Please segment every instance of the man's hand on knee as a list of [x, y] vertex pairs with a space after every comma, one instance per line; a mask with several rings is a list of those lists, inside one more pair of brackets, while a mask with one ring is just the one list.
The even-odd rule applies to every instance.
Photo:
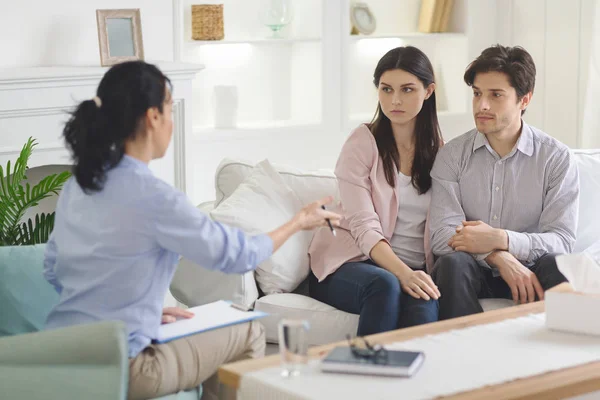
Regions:
[[509, 286], [511, 290], [514, 302], [522, 304], [528, 303], [536, 301], [536, 294], [541, 301], [544, 297], [544, 291], [538, 279], [534, 273], [522, 264], [511, 254], [505, 251], [496, 251], [489, 256], [486, 260], [489, 264], [497, 268], [501, 276]]

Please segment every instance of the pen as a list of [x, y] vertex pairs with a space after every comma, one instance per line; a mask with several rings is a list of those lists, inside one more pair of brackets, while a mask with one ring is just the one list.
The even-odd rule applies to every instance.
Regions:
[[[331, 231], [334, 237], [335, 235], [336, 237], [336, 232], [332, 225], [330, 221], [330, 219], [326, 218], [326, 220]], [[323, 205], [320, 207], [324, 210], [326, 210], [325, 206]]]

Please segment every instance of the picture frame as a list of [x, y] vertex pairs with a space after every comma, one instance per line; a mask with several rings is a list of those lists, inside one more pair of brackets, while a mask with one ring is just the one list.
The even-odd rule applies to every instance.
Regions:
[[103, 66], [111, 66], [125, 61], [144, 60], [144, 54], [141, 23], [140, 9], [97, 9], [96, 14], [101, 64]]

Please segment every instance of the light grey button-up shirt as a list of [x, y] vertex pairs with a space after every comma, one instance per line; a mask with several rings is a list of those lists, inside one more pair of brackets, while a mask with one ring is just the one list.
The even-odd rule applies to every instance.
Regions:
[[[430, 218], [433, 253], [438, 257], [454, 251], [447, 243], [463, 220], [480, 220], [495, 228], [507, 230], [509, 242], [509, 252], [522, 262], [529, 266], [546, 253], [568, 253], [572, 251], [575, 242], [578, 217], [579, 180], [577, 167], [567, 146], [539, 130], [523, 122], [521, 135], [514, 149], [502, 158], [494, 151], [484, 135], [475, 129], [450, 141], [439, 151], [431, 173], [433, 182]], [[487, 255], [475, 255], [480, 262]]]

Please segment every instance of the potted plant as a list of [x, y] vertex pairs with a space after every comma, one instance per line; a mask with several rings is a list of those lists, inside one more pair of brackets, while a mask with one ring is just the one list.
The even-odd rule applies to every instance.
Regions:
[[30, 219], [26, 222], [22, 221], [27, 209], [38, 205], [40, 201], [54, 194], [58, 194], [64, 184], [71, 175], [68, 171], [57, 174], [48, 175], [32, 188], [27, 181], [26, 172], [28, 168], [28, 161], [37, 142], [31, 136], [23, 147], [17, 160], [12, 168], [9, 160], [4, 170], [0, 165], [0, 246], [28, 245], [46, 243], [54, 226], [54, 212], [47, 214], [43, 213], [35, 215], [35, 220]]

